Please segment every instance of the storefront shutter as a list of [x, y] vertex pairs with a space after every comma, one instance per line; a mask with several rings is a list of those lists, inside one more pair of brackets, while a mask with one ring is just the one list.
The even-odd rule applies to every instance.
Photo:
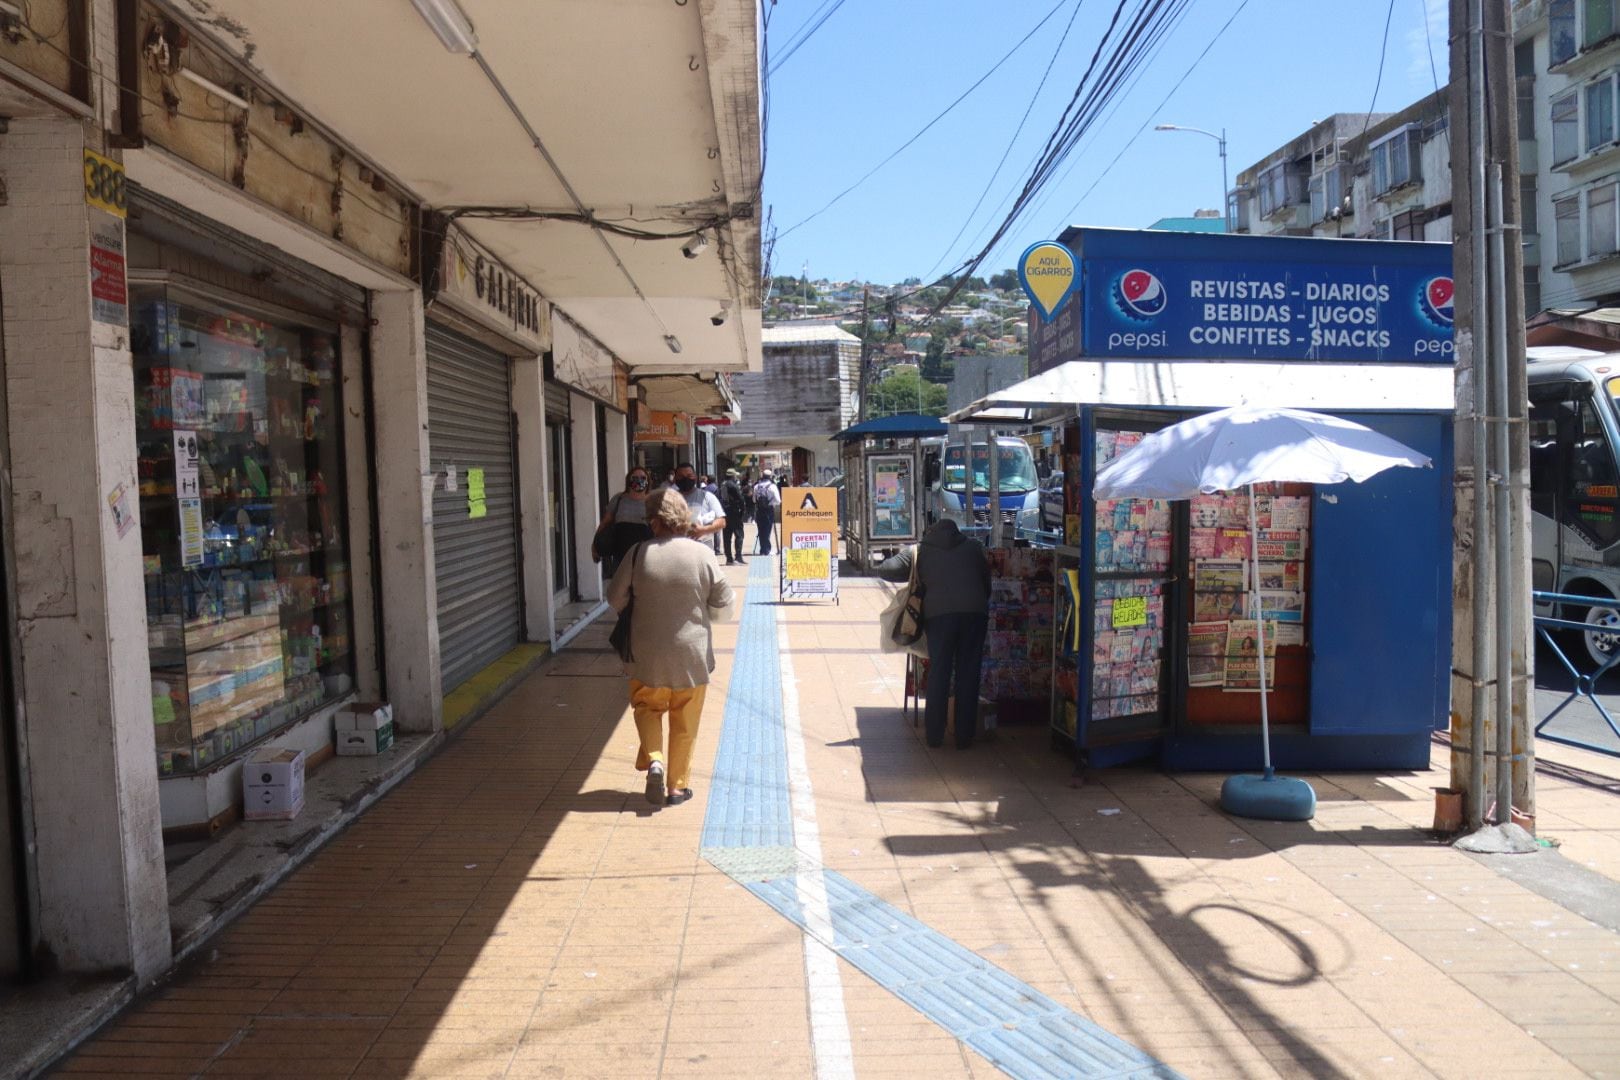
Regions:
[[[442, 681], [447, 693], [521, 641], [523, 612], [508, 358], [467, 338], [429, 322], [426, 328], [431, 467], [440, 478], [432, 496]], [[471, 470], [483, 470], [484, 516], [477, 517], [471, 500], [476, 493]], [[443, 476], [452, 465], [456, 472], [456, 491], [447, 491]]]

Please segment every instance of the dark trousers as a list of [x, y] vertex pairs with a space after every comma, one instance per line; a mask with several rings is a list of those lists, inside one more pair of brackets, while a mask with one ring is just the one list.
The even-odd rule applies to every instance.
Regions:
[[775, 507], [771, 505], [757, 505], [755, 513], [756, 524], [759, 532], [759, 542], [761, 554], [769, 555], [772, 551], [772, 540], [775, 524]]
[[943, 745], [953, 673], [955, 678], [955, 743], [959, 749], [971, 745], [977, 732], [977, 712], [983, 651], [988, 623], [987, 614], [946, 614], [924, 618], [929, 662], [924, 719], [926, 742], [935, 747]]
[[743, 559], [744, 529], [744, 520], [741, 512], [727, 514], [724, 538], [725, 556], [728, 562]]

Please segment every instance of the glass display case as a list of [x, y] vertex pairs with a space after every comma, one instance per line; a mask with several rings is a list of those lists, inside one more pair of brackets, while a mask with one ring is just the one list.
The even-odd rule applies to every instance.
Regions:
[[131, 287], [131, 329], [139, 451], [138, 471], [154, 721], [160, 775], [186, 774], [211, 767], [353, 689], [344, 479], [337, 328], [241, 308], [162, 283]]

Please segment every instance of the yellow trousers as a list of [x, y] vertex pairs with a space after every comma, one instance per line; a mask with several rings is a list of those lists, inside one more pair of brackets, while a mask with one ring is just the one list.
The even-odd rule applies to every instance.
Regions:
[[[690, 765], [707, 689], [706, 685], [683, 689], [650, 686], [631, 678], [630, 682], [630, 701], [640, 740], [636, 769], [645, 771], [653, 761], [666, 762], [666, 785], [671, 792], [688, 787]], [[664, 753], [663, 719], [667, 713], [669, 721], [669, 746], [667, 760]]]

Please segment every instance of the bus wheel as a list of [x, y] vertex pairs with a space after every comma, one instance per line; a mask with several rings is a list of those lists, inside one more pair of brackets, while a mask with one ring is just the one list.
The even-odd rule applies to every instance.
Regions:
[[1588, 625], [1599, 629], [1588, 630], [1580, 634], [1586, 656], [1597, 668], [1611, 660], [1620, 644], [1620, 616], [1613, 608], [1593, 606], [1586, 609], [1583, 619]]

